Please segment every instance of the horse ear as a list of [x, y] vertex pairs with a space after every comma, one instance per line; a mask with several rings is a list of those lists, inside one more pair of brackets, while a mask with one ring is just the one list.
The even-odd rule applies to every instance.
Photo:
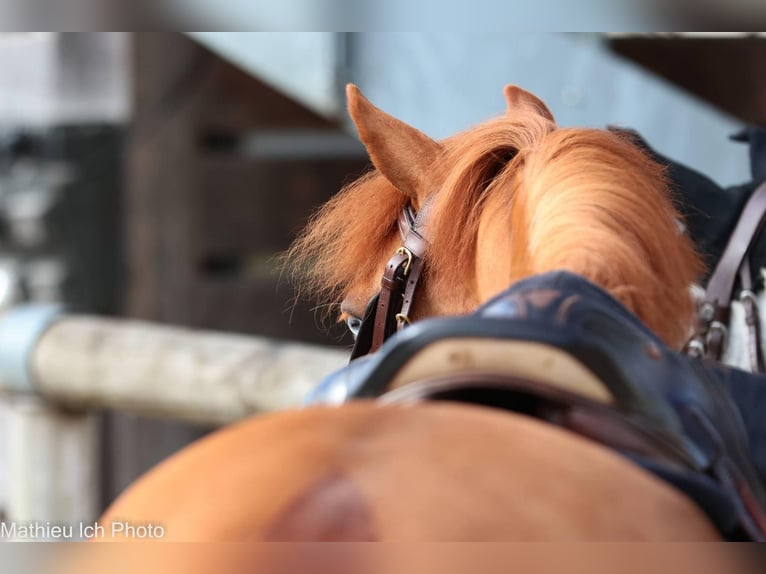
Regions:
[[442, 152], [442, 146], [437, 142], [416, 129], [380, 110], [367, 100], [355, 85], [349, 84], [346, 89], [349, 113], [358, 130], [361, 141], [365, 146], [373, 164], [388, 181], [403, 193], [411, 198], [419, 206], [431, 190], [429, 186], [429, 173], [431, 167]]
[[542, 116], [552, 122], [555, 122], [553, 115], [544, 102], [531, 93], [515, 85], [506, 85], [504, 89], [504, 93], [507, 105], [507, 114], [522, 107], [530, 108], [536, 111]]

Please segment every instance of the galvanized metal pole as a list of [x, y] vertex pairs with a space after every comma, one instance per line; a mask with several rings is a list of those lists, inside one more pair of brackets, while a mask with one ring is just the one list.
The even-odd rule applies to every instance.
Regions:
[[51, 306], [30, 305], [13, 308], [0, 317], [0, 390], [7, 394], [5, 447], [7, 466], [7, 519], [18, 524], [32, 523], [76, 525], [95, 519], [99, 508], [97, 429], [91, 409], [110, 408], [213, 425], [229, 423], [252, 414], [297, 406], [323, 377], [346, 364], [348, 356], [344, 351], [303, 344], [156, 325], [150, 323], [65, 314]]
[[[11, 401], [8, 408], [6, 426], [8, 482], [7, 522], [17, 528], [16, 540], [63, 540], [80, 539], [80, 525], [94, 522], [100, 513], [98, 439], [95, 415], [88, 413], [69, 413], [36, 396], [18, 396]], [[32, 529], [21, 531], [21, 526], [28, 526]]]
[[145, 322], [66, 314], [48, 306], [26, 306], [13, 309], [0, 318], [0, 388], [13, 392], [34, 393], [69, 409], [114, 408], [141, 414], [214, 425], [232, 422], [253, 414], [298, 406], [323, 377], [347, 364], [348, 354], [343, 350], [252, 336], [244, 336], [159, 325]]
[[0, 395], [0, 520], [7, 516], [8, 494], [8, 486], [9, 482], [8, 477], [9, 472], [8, 463], [8, 451], [9, 441], [7, 438], [9, 435], [8, 426], [9, 408], [8, 403], [10, 397]]
[[82, 316], [64, 316], [51, 324], [38, 341], [30, 357], [33, 385], [44, 396], [59, 403], [76, 407], [90, 405], [122, 409], [146, 415], [164, 417], [212, 425], [228, 423], [254, 414], [298, 406], [323, 377], [344, 365], [348, 359], [347, 353], [339, 350], [256, 337], [197, 331], [142, 322]]
[[[4, 461], [0, 468], [5, 471], [5, 520], [17, 540], [70, 540], [61, 534], [71, 533], [73, 538], [79, 538], [79, 524], [95, 521], [100, 511], [98, 437], [94, 415], [87, 412], [66, 411], [38, 394], [29, 380], [28, 366], [32, 351], [41, 334], [61, 314], [58, 307], [47, 305], [19, 306], [5, 313], [0, 321], [0, 387], [7, 393], [3, 398], [3, 426], [1, 455]], [[57, 525], [67, 530], [56, 530]]]

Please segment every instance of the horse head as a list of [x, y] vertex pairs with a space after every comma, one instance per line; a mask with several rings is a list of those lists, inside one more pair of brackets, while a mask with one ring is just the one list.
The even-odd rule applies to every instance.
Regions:
[[670, 345], [677, 348], [687, 337], [693, 321], [693, 304], [689, 289], [701, 272], [701, 262], [691, 242], [679, 229], [680, 217], [673, 204], [663, 169], [627, 137], [607, 130], [559, 127], [544, 102], [517, 86], [505, 87], [506, 113], [439, 142], [372, 105], [352, 84], [347, 88], [348, 110], [375, 169], [345, 188], [318, 212], [289, 252], [301, 285], [324, 301], [334, 301], [342, 319], [357, 328], [370, 298], [380, 290], [381, 271], [402, 241], [396, 225], [399, 214], [408, 205], [416, 212], [429, 203], [429, 213], [422, 232], [428, 240], [422, 283], [410, 314], [411, 319], [467, 313], [521, 278], [558, 269], [576, 272], [609, 291]]

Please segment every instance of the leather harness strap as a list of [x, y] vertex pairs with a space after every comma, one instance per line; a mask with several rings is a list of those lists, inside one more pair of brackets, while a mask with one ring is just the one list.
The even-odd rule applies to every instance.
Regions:
[[400, 330], [410, 322], [410, 314], [414, 300], [414, 296], [422, 274], [423, 260], [427, 246], [427, 241], [420, 232], [430, 210], [430, 202], [427, 198], [416, 216], [410, 206], [404, 207], [398, 219], [398, 226], [403, 243], [388, 261], [381, 282], [381, 289], [375, 314], [373, 332], [370, 353], [376, 351], [393, 332]]
[[400, 314], [401, 320], [397, 328], [401, 329], [410, 319], [410, 311], [414, 302], [415, 291], [418, 285], [423, 267], [423, 259], [427, 246], [427, 242], [417, 230], [423, 223], [424, 216], [428, 211], [427, 203], [421, 209], [418, 215], [414, 220], [410, 220], [411, 214], [410, 210], [404, 210], [399, 219], [400, 230], [404, 243], [404, 247], [413, 255], [413, 259], [404, 292]]
[[404, 274], [408, 272], [410, 263], [408, 263], [410, 258], [400, 249], [388, 260], [381, 282], [381, 288], [374, 320], [374, 328], [370, 352], [377, 350], [384, 342], [391, 330], [398, 304], [397, 298], [401, 293], [401, 286]]
[[763, 355], [761, 342], [762, 340], [761, 336], [760, 315], [752, 281], [749, 256], [746, 256], [740, 268], [740, 279], [741, 289], [739, 299], [743, 306], [745, 313], [745, 320], [748, 331], [748, 341], [747, 343], [749, 359], [752, 372], [762, 372], [766, 371], [766, 366]]
[[743, 294], [741, 298], [745, 308], [751, 339], [751, 362], [754, 370], [763, 370], [764, 364], [760, 349], [761, 344], [756, 302], [751, 286], [748, 252], [766, 220], [766, 181], [753, 192], [746, 204], [726, 247], [709, 281], [700, 311], [700, 324], [697, 331], [686, 347], [687, 353], [693, 356], [702, 356], [715, 360], [720, 360], [724, 349], [730, 315], [730, 308], [736, 277], [739, 272], [742, 281]]
[[722, 309], [728, 309], [734, 285], [736, 275], [752, 243], [764, 221], [764, 216], [766, 212], [766, 182], [753, 193], [744, 208], [741, 216], [727, 245], [711, 277], [707, 287], [705, 301]]

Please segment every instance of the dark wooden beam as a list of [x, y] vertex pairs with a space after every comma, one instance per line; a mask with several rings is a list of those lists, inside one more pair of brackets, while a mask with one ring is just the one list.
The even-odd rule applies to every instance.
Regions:
[[[286, 248], [312, 209], [327, 200], [351, 174], [358, 175], [366, 164], [365, 158], [339, 161], [273, 161], [248, 158], [235, 148], [243, 136], [261, 131], [300, 130], [336, 132], [341, 129], [179, 33], [138, 33], [134, 39], [134, 117], [128, 149], [127, 231], [130, 275], [128, 310], [132, 316], [190, 326], [228, 328], [225, 321], [210, 322], [212, 315], [200, 311], [210, 296], [211, 280], [204, 262], [249, 256], [253, 253], [272, 255]], [[247, 329], [233, 299], [225, 316], [237, 317], [236, 329], [272, 335], [272, 315], [250, 317]], [[274, 309], [278, 295], [274, 294], [264, 306]], [[233, 149], [220, 149], [227, 141], [235, 143]], [[265, 285], [252, 285], [255, 291], [262, 292]], [[318, 331], [313, 339], [323, 339]]]
[[726, 38], [702, 37], [698, 38], [680, 37], [651, 37], [626, 37], [611, 40], [611, 46], [616, 52], [727, 112], [747, 122], [766, 126], [766, 37], [733, 37]]

